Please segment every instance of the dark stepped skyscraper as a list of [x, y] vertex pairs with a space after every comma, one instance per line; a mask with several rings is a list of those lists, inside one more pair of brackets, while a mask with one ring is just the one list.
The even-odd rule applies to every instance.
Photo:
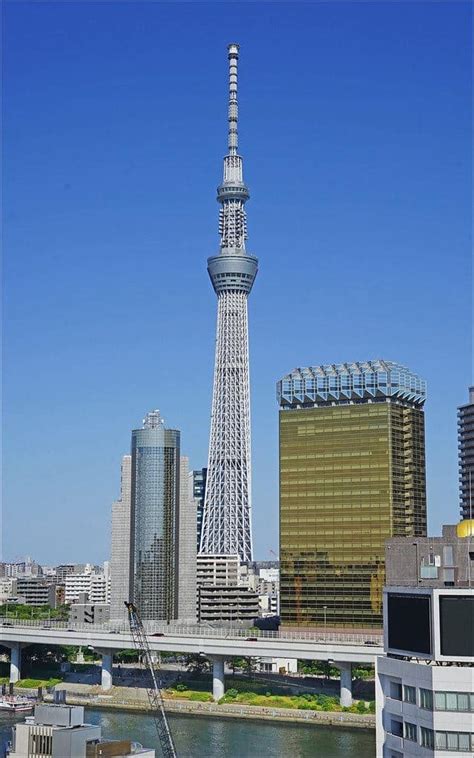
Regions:
[[460, 497], [461, 515], [463, 519], [472, 519], [474, 516], [474, 386], [469, 388], [469, 403], [458, 408], [458, 427], [459, 461]]

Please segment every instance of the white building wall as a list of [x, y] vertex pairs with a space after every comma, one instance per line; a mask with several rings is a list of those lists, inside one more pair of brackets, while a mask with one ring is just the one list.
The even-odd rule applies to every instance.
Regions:
[[188, 620], [192, 622], [196, 621], [196, 560], [197, 550], [196, 539], [197, 527], [196, 508], [193, 496], [193, 481], [189, 474], [189, 459], [181, 455], [180, 462], [180, 483], [178, 529], [178, 619], [183, 620]]
[[111, 552], [110, 571], [110, 591], [111, 619], [125, 619], [127, 613], [124, 602], [131, 599], [132, 581], [130, 560], [131, 536], [131, 455], [124, 455], [121, 464], [121, 495], [119, 500], [113, 503], [112, 508]]
[[72, 574], [67, 576], [65, 582], [65, 600], [66, 604], [72, 603], [78, 599], [80, 593], [86, 593], [89, 597], [91, 585], [91, 573], [84, 573], [82, 574]]
[[109, 580], [102, 574], [92, 574], [90, 582], [89, 601], [92, 603], [107, 603], [107, 597], [110, 596], [109, 587]]
[[[431, 691], [433, 695], [437, 692], [472, 693], [474, 699], [474, 669], [469, 666], [443, 666], [428, 662], [406, 661], [390, 657], [378, 657], [376, 665], [376, 722], [377, 758], [440, 758], [447, 756], [454, 758], [471, 755], [474, 751], [463, 751], [430, 749], [421, 745], [420, 726], [437, 732], [474, 733], [474, 711], [442, 711], [435, 708], [431, 711], [420, 706], [420, 688]], [[417, 725], [417, 742], [392, 734], [392, 720]], [[407, 686], [416, 688], [416, 704], [394, 698], [392, 686], [398, 684], [402, 687]]]
[[259, 670], [263, 672], [274, 673], [279, 673], [296, 674], [298, 670], [298, 663], [297, 659], [287, 658], [271, 658], [263, 657], [259, 659]]
[[10, 577], [0, 578], [0, 604], [4, 604], [8, 598], [14, 595], [13, 587], [16, 591], [16, 580]]

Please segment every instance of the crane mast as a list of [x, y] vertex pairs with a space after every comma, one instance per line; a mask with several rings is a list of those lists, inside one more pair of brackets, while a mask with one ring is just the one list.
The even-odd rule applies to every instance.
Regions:
[[148, 699], [164, 758], [178, 758], [165, 711], [162, 693], [157, 681], [152, 659], [150, 647], [147, 638], [138, 610], [134, 604], [130, 602], [124, 602], [127, 608], [129, 624], [131, 633], [135, 647], [145, 658], [147, 667], [152, 679], [152, 687], [147, 688]]

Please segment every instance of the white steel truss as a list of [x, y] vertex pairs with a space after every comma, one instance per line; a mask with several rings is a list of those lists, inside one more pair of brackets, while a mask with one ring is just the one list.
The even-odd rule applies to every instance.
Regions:
[[243, 180], [242, 159], [237, 153], [238, 135], [237, 75], [238, 45], [229, 45], [229, 112], [228, 153], [225, 157], [223, 182], [218, 189], [218, 201], [222, 204], [219, 216], [220, 254], [208, 259], [208, 270], [218, 298], [217, 333], [208, 467], [200, 547], [200, 553], [223, 554], [238, 554], [243, 562], [252, 560], [251, 501], [251, 445], [247, 299], [257, 272], [257, 259], [246, 252], [245, 245], [247, 230], [244, 205], [249, 196], [248, 190]]
[[218, 315], [210, 441], [201, 547], [201, 552], [219, 554], [239, 554], [242, 560], [252, 560], [251, 505], [251, 460], [248, 343], [247, 298], [246, 292], [226, 291], [218, 295]]

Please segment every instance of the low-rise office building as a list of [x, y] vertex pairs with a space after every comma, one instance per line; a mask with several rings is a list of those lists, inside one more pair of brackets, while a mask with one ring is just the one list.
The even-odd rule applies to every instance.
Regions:
[[241, 567], [239, 555], [199, 554], [197, 558], [197, 613], [199, 622], [252, 623], [259, 615], [259, 599], [257, 593], [249, 588], [248, 579], [245, 566]]
[[[452, 547], [454, 555], [463, 556], [466, 552], [474, 565], [471, 540], [474, 536], [474, 521], [464, 521], [453, 531], [451, 527], [443, 527], [443, 538], [427, 539], [427, 545], [418, 545], [418, 554], [411, 538], [406, 540], [406, 554], [411, 557], [414, 576], [410, 582], [386, 587], [384, 591], [384, 645], [387, 657], [378, 657], [376, 667], [376, 696], [377, 758], [425, 758], [449, 755], [455, 758], [474, 752], [474, 588], [462, 579], [469, 576], [472, 567], [447, 556], [446, 565], [442, 563], [446, 547]], [[387, 547], [388, 576], [397, 577], [404, 548], [398, 541], [390, 540]], [[438, 576], [421, 577], [423, 566], [434, 565], [439, 569]], [[441, 557], [439, 563], [424, 562], [424, 557], [433, 555]], [[446, 579], [446, 570], [454, 571], [454, 581]], [[397, 550], [391, 550], [397, 541]], [[410, 571], [407, 563], [404, 571]]]
[[19, 577], [16, 581], [16, 595], [23, 597], [25, 605], [38, 606], [49, 606], [52, 608], [56, 608], [56, 593], [54, 584], [40, 577], [35, 577]]
[[386, 584], [400, 586], [439, 587], [467, 587], [474, 582], [474, 560], [472, 556], [474, 541], [469, 538], [470, 522], [466, 520], [457, 525], [443, 525], [441, 537], [413, 537], [409, 539], [401, 537], [394, 537], [386, 541]]
[[245, 587], [216, 585], [205, 585], [198, 588], [198, 622], [223, 622], [231, 624], [244, 622], [246, 624], [252, 625], [254, 621], [259, 615], [259, 600], [258, 595]]

